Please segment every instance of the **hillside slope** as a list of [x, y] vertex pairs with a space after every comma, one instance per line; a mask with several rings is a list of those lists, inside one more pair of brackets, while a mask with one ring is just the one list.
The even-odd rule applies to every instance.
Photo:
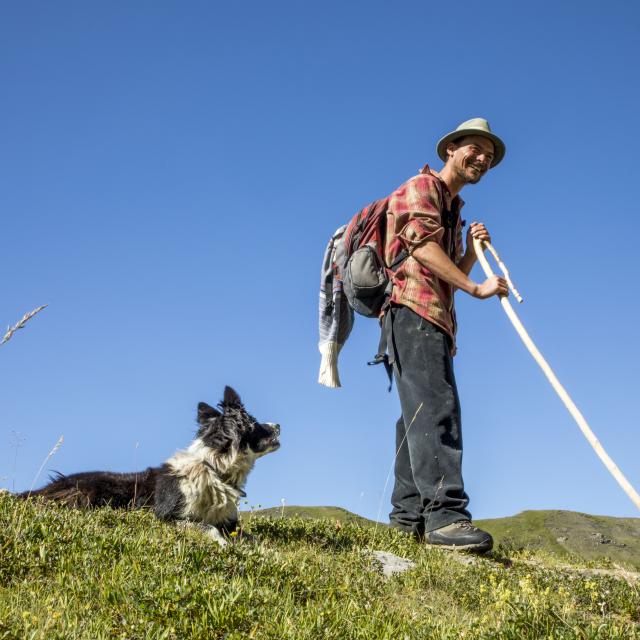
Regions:
[[561, 558], [579, 558], [586, 562], [590, 562], [608, 560], [612, 562], [640, 570], [640, 518], [620, 518], [591, 515], [568, 511], [551, 510], [549, 511], [526, 511], [512, 517], [478, 521], [478, 525], [486, 528], [505, 549], [523, 549], [534, 550], [541, 549]]
[[[541, 551], [563, 560], [571, 560], [575, 562], [609, 564], [614, 563], [633, 570], [640, 570], [640, 518], [620, 518], [590, 515], [576, 512], [556, 510], [523, 512], [514, 516], [496, 519], [478, 520], [476, 524], [489, 531], [493, 536], [497, 545], [505, 552], [522, 550]], [[316, 518], [326, 518], [334, 521], [358, 523], [364, 526], [375, 526], [375, 522], [338, 507], [318, 506], [285, 506], [255, 511], [254, 514], [275, 518], [285, 517]], [[377, 523], [381, 528], [387, 525]]]
[[[222, 550], [197, 530], [187, 530], [159, 522], [147, 511], [116, 511], [107, 508], [86, 512], [31, 501], [21, 502], [6, 494], [0, 496], [0, 637], [4, 640], [99, 640], [116, 638], [134, 640], [243, 640], [247, 638], [287, 640], [360, 639], [383, 640], [427, 639], [431, 640], [575, 638], [640, 639], [640, 590], [636, 577], [603, 575], [579, 566], [561, 566], [545, 552], [500, 552], [472, 561], [459, 554], [428, 548], [384, 526], [339, 518], [267, 517], [252, 513], [245, 516], [245, 527], [260, 539], [259, 544], [230, 544]], [[413, 560], [413, 568], [387, 580], [371, 558], [378, 549]]]
[[[358, 523], [364, 526], [375, 526], [376, 522], [360, 516], [341, 507], [327, 506], [285, 506], [283, 507], [275, 507], [256, 510], [249, 512], [244, 512], [244, 517], [249, 518], [256, 515], [274, 518], [279, 518], [283, 517], [287, 518], [298, 517], [304, 519], [325, 519], [334, 521]], [[377, 524], [381, 526], [387, 526], [380, 523]]]

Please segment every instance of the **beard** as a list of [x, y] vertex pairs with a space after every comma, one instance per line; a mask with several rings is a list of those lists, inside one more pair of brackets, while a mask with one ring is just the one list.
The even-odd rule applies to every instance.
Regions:
[[486, 172], [486, 171], [479, 169], [477, 171], [473, 171], [473, 168], [470, 166], [466, 168], [460, 168], [457, 172], [458, 177], [466, 184], [475, 184], [479, 182]]

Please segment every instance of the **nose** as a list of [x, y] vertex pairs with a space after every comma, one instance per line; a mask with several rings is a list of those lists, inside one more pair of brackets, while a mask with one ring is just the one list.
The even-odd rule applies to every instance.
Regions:
[[275, 431], [276, 435], [280, 435], [280, 425], [275, 423], [266, 423]]
[[477, 157], [478, 162], [482, 164], [483, 166], [487, 167], [490, 165], [490, 161], [487, 155], [482, 154], [478, 156]]

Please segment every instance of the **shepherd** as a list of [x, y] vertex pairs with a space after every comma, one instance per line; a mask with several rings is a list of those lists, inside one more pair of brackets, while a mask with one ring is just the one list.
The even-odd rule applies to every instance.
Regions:
[[461, 210], [464, 203], [458, 194], [468, 184], [476, 184], [491, 169], [498, 165], [505, 155], [505, 144], [491, 130], [487, 119], [475, 118], [464, 122], [438, 142], [436, 150], [444, 165], [438, 172], [426, 167], [390, 195], [387, 213], [385, 259], [387, 265], [393, 264], [403, 250], [408, 256], [393, 274], [391, 296], [382, 320], [383, 336], [399, 395], [402, 414], [396, 425], [395, 483], [392, 495], [391, 526], [412, 535], [430, 545], [479, 553], [488, 552], [494, 544], [491, 535], [472, 524], [462, 476], [462, 440], [460, 403], [454, 375], [453, 358], [456, 352], [456, 319], [453, 295], [457, 289], [479, 299], [509, 295], [505, 278], [493, 276], [478, 284], [468, 276], [477, 259], [473, 239], [490, 242], [489, 232], [482, 222], [471, 222], [466, 235], [466, 248], [463, 252]]

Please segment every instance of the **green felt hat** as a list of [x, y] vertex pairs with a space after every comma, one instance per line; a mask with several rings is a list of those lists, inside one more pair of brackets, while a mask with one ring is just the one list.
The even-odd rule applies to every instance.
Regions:
[[492, 141], [494, 145], [494, 157], [490, 168], [495, 167], [503, 159], [506, 150], [503, 142], [499, 137], [492, 133], [488, 121], [482, 118], [473, 118], [462, 123], [453, 131], [444, 136], [437, 144], [437, 151], [438, 155], [443, 162], [447, 162], [447, 157], [446, 148], [449, 143], [468, 135], [476, 135], [485, 137]]

